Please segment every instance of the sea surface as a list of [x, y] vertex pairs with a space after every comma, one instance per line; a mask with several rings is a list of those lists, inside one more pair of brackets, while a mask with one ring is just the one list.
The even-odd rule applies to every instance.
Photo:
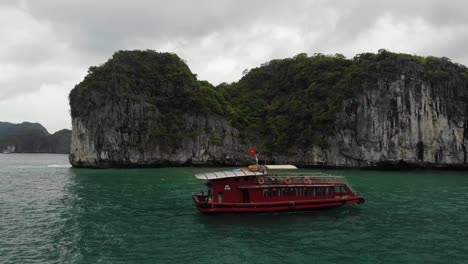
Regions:
[[211, 168], [181, 168], [110, 170], [70, 169], [67, 155], [35, 154], [0, 154], [0, 263], [282, 263], [468, 263], [468, 173], [444, 171], [407, 171], [397, 172], [345, 170], [327, 172], [346, 176], [355, 189], [367, 199], [365, 204], [311, 212], [243, 215], [227, 215], [209, 216], [198, 213], [191, 199], [191, 193], [201, 190], [204, 185], [193, 177], [192, 173], [215, 170]]

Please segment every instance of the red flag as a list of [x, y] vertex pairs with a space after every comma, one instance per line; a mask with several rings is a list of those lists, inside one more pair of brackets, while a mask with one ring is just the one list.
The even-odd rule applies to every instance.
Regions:
[[255, 148], [251, 148], [249, 151], [249, 154], [252, 156], [254, 156], [257, 152]]

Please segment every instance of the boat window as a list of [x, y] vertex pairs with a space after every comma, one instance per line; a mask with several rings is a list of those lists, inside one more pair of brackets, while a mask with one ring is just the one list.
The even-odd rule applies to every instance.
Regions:
[[234, 177], [234, 182], [238, 182], [239, 180], [240, 179], [236, 177], [235, 179]]
[[314, 196], [315, 191], [314, 190], [316, 189], [313, 188], [309, 188], [309, 189], [308, 195], [310, 196]]
[[249, 191], [244, 189], [243, 191], [242, 189], [243, 197], [243, 202], [245, 203], [249, 203], [250, 201]]
[[323, 196], [324, 192], [324, 188], [323, 187], [319, 187], [318, 189], [317, 187], [316, 194], [318, 196]]
[[341, 188], [341, 192], [344, 193], [348, 193], [348, 191], [343, 185]]
[[271, 195], [272, 197], [276, 196], [276, 188], [272, 188], [271, 191]]
[[335, 186], [334, 189], [334, 193], [336, 194], [341, 193], [341, 187], [339, 186]]
[[219, 203], [223, 202], [223, 192], [219, 192], [218, 195], [218, 202], [221, 202]]
[[268, 188], [264, 188], [263, 191], [263, 197], [265, 198], [269, 197], [269, 189]]

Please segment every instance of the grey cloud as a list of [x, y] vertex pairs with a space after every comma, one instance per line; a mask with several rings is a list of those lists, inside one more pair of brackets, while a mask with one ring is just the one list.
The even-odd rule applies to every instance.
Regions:
[[27, 1], [27, 8], [31, 14], [40, 20], [49, 22], [54, 25], [59, 33], [72, 40], [73, 45], [88, 52], [103, 51], [107, 52], [124, 46], [129, 39], [145, 37], [150, 37], [161, 42], [176, 38], [184, 38], [190, 40], [214, 32], [219, 32], [231, 28], [247, 28], [252, 22], [260, 20], [269, 22], [278, 21], [294, 20], [294, 13], [301, 10], [297, 8], [280, 6], [281, 1], [271, 1], [267, 3], [259, 1], [250, 1], [243, 4], [233, 1], [130, 1], [126, 2], [118, 1], [50, 1]]
[[[344, 41], [349, 42], [372, 27], [381, 16], [390, 15], [396, 21], [403, 24], [407, 19], [421, 18], [429, 25], [437, 27], [462, 23], [466, 25], [464, 11], [468, 5], [462, 1], [444, 2], [432, 0], [423, 2], [415, 1], [296, 1], [292, 2], [278, 1], [255, 1], [243, 2], [222, 0], [218, 1], [130, 1], [93, 1], [89, 0], [77, 1], [46, 0], [40, 1], [29, 0], [24, 4], [29, 13], [39, 20], [51, 23], [62, 37], [69, 40], [74, 49], [88, 53], [107, 55], [117, 49], [126, 48], [134, 39], [149, 38], [155, 43], [162, 43], [179, 38], [190, 42], [214, 32], [225, 32], [232, 30], [247, 32], [254, 24], [260, 24], [272, 28], [283, 25], [297, 28], [304, 32], [322, 32], [323, 42], [340, 43]], [[336, 18], [326, 16], [330, 14], [335, 14]]]
[[18, 95], [39, 90], [42, 85], [62, 83], [71, 80], [77, 80], [75, 72], [78, 74], [84, 74], [79, 68], [73, 67], [69, 68], [65, 67], [59, 67], [63, 64], [55, 65], [46, 65], [40, 64], [35, 66], [29, 66], [19, 67], [20, 74], [15, 74], [16, 76], [12, 78], [0, 79], [0, 101], [2, 101]]
[[[288, 57], [303, 52], [343, 53], [348, 56], [367, 51], [375, 52], [380, 48], [413, 54], [445, 56], [457, 62], [468, 64], [468, 56], [464, 47], [468, 40], [468, 23], [464, 13], [468, 8], [468, 2], [458, 0], [450, 1], [429, 0], [425, 1], [385, 1], [381, 0], [337, 1], [320, 0], [316, 1], [298, 0], [248, 1], [210, 0], [184, 1], [180, 0], [158, 1], [64, 0], [1, 0], [0, 9], [15, 9], [23, 15], [16, 20], [27, 19], [25, 23], [16, 24], [14, 19], [0, 26], [0, 34], [3, 28], [12, 27], [19, 32], [28, 32], [25, 40], [18, 39], [13, 45], [5, 46], [0, 45], [0, 98], [6, 99], [18, 94], [36, 91], [44, 84], [75, 83], [82, 79], [88, 67], [103, 63], [118, 49], [154, 49], [178, 53], [200, 77], [214, 83], [235, 81], [240, 77], [243, 69], [255, 67], [271, 59]], [[23, 74], [10, 78], [4, 78], [8, 73], [8, 67], [19, 70]], [[69, 113], [64, 108], [64, 116]]]
[[[465, 23], [463, 11], [466, 4], [462, 1], [454, 1], [452, 5], [433, 0], [422, 3], [414, 1], [296, 1], [292, 3], [281, 1], [257, 1], [241, 2], [224, 0], [220, 1], [129, 1], [68, 1], [52, 0], [34, 1], [24, 1], [25, 9], [37, 19], [51, 24], [62, 38], [68, 40], [73, 50], [100, 59], [108, 56], [118, 49], [132, 48], [132, 44], [141, 39], [149, 39], [153, 46], [147, 48], [154, 48], [171, 41], [179, 40], [188, 43], [198, 42], [201, 38], [217, 32], [229, 39], [228, 31], [247, 34], [252, 27], [259, 24], [267, 28], [282, 26], [298, 29], [304, 34], [318, 32], [322, 36], [318, 43], [309, 43], [310, 49], [302, 52], [306, 52], [327, 47], [345, 45], [354, 41], [374, 26], [378, 19], [385, 15], [391, 16], [396, 23], [403, 23], [410, 19], [421, 18], [429, 26], [440, 27], [460, 23]], [[242, 38], [229, 43], [228, 49], [237, 47]], [[243, 49], [249, 49], [247, 44]]]

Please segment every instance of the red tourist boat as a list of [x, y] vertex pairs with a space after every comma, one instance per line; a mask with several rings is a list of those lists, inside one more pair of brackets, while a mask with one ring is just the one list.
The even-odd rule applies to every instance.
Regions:
[[352, 204], [364, 203], [364, 198], [356, 193], [344, 177], [317, 173], [307, 175], [303, 174], [270, 174], [267, 170], [278, 169], [298, 169], [293, 165], [252, 165], [247, 168], [227, 171], [203, 173], [194, 175], [197, 179], [206, 180], [208, 189], [206, 193], [192, 195], [194, 202], [201, 213], [256, 212], [295, 211], [335, 207]]

